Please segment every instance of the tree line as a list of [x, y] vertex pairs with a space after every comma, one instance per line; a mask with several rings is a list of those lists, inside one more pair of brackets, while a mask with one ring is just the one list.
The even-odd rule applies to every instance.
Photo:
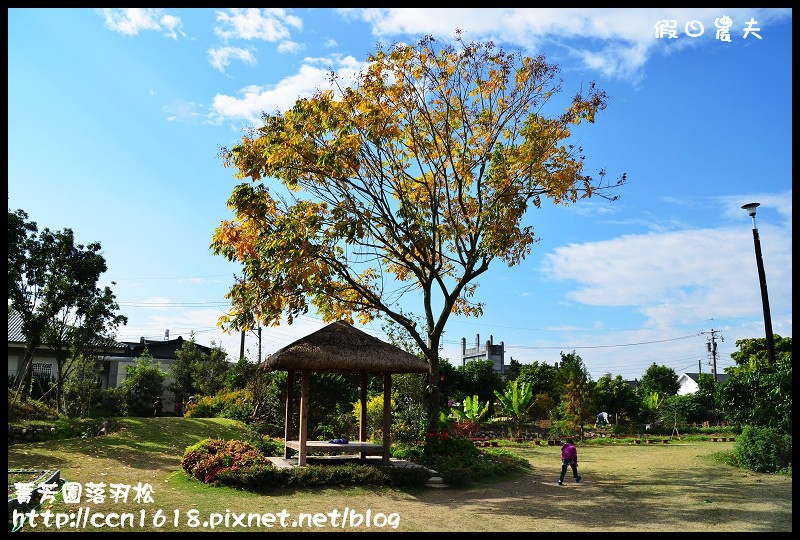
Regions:
[[[22, 209], [9, 213], [9, 309], [21, 314], [26, 342], [25, 355], [15, 376], [8, 379], [14, 399], [27, 400], [36, 381], [31, 369], [34, 349], [45, 345], [53, 351], [58, 370], [53, 384], [37, 381], [38, 396], [48, 393], [48, 398], [63, 415], [84, 416], [99, 412], [123, 415], [149, 415], [153, 398], [169, 388], [183, 403], [191, 394], [200, 398], [195, 415], [228, 415], [246, 422], [268, 424], [277, 435], [282, 431], [287, 373], [265, 373], [245, 357], [233, 365], [222, 348], [214, 345], [209, 355], [198, 349], [193, 336], [181, 346], [169, 371], [161, 370], [146, 350], [129, 369], [120, 387], [99, 391], [100, 354], [104, 345], [114, 342], [114, 330], [125, 322], [111, 288], [96, 286], [106, 267], [99, 243], [77, 244], [71, 229], [41, 231]], [[563, 353], [557, 366], [539, 362], [523, 365], [513, 360], [506, 374], [495, 373], [492, 361], [472, 361], [457, 367], [442, 358], [436, 387], [441, 397], [433, 411], [429, 410], [430, 374], [393, 375], [392, 432], [412, 440], [430, 431], [430, 417], [437, 417], [436, 429], [453, 420], [467, 425], [482, 420], [507, 418], [519, 435], [525, 425], [537, 420], [549, 420], [556, 431], [581, 435], [601, 411], [611, 413], [616, 429], [632, 431], [644, 424], [682, 425], [688, 422], [725, 421], [738, 426], [759, 426], [790, 435], [792, 422], [791, 339], [775, 335], [776, 364], [768, 364], [764, 338], [738, 340], [726, 383], [716, 383], [711, 375], [701, 374], [698, 392], [678, 397], [678, 376], [671, 367], [652, 364], [633, 387], [620, 376], [593, 381], [577, 353]], [[351, 375], [314, 374], [315, 397], [309, 414], [317, 437], [352, 434], [358, 383]], [[392, 343], [422, 357], [427, 356], [401, 326], [388, 323], [384, 328]], [[378, 412], [382, 409], [382, 385], [377, 377], [370, 385], [369, 399]]]

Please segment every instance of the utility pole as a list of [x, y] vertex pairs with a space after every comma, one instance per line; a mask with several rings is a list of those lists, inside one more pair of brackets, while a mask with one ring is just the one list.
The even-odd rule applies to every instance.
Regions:
[[[707, 338], [707, 350], [712, 356], [712, 372], [714, 377], [715, 383], [718, 381], [716, 365], [717, 351], [716, 334], [719, 333], [719, 330], [714, 330], [712, 326], [711, 332], [701, 332], [701, 334], [708, 334], [711, 336]], [[720, 336], [720, 341], [724, 341], [724, 337]]]

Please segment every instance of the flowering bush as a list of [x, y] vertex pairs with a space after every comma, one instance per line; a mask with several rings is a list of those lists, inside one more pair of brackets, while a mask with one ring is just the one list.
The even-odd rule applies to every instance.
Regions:
[[477, 450], [472, 442], [464, 438], [458, 437], [451, 437], [448, 431], [439, 431], [441, 432], [426, 433], [424, 444], [424, 456], [430, 456], [453, 455], [473, 455], [477, 453]]
[[245, 422], [252, 417], [254, 409], [250, 395], [247, 390], [241, 389], [232, 391], [222, 391], [214, 396], [200, 396], [196, 404], [188, 404], [184, 415], [185, 417], [208, 418], [219, 417], [228, 418]]
[[235, 440], [227, 441], [216, 439], [206, 439], [187, 448], [181, 463], [182, 470], [205, 483], [212, 483], [216, 481], [220, 472], [226, 470], [235, 470], [258, 464], [268, 464], [269, 460], [250, 444]]
[[277, 468], [253, 446], [241, 441], [227, 441], [216, 439], [206, 439], [186, 449], [181, 465], [185, 472], [205, 483], [259, 492], [264, 492], [272, 488], [295, 486], [341, 486], [345, 485], [358, 486], [368, 485], [389, 486], [420, 486], [430, 477], [430, 471], [419, 467], [401, 467], [350, 463], [339, 465], [307, 465], [303, 467]]
[[476, 437], [480, 427], [479, 423], [472, 420], [465, 420], [463, 421], [454, 421], [451, 426], [454, 436], [471, 439]]
[[[368, 440], [374, 442], [382, 439], [382, 433], [383, 411], [384, 402], [382, 394], [377, 394], [367, 400], [366, 406], [367, 416], [366, 423]], [[353, 417], [356, 423], [360, 421], [361, 401], [358, 400], [353, 403]], [[390, 402], [390, 406], [394, 407], [394, 402]]]

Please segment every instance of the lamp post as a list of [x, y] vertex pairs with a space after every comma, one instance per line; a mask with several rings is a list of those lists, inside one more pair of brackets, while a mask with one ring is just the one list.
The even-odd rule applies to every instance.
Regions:
[[753, 234], [755, 249], [755, 253], [759, 277], [766, 337], [767, 350], [768, 360], [770, 364], [774, 364], [775, 360], [774, 343], [768, 296], [767, 287], [761, 249], [759, 235], [755, 219], [756, 209], [761, 203], [749, 203], [742, 206], [742, 209], [747, 211], [753, 222]]

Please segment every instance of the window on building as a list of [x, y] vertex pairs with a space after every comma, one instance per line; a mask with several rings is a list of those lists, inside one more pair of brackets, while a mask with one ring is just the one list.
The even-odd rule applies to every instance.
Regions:
[[32, 367], [32, 371], [34, 375], [43, 375], [47, 377], [52, 377], [52, 364], [48, 363], [33, 363]]

